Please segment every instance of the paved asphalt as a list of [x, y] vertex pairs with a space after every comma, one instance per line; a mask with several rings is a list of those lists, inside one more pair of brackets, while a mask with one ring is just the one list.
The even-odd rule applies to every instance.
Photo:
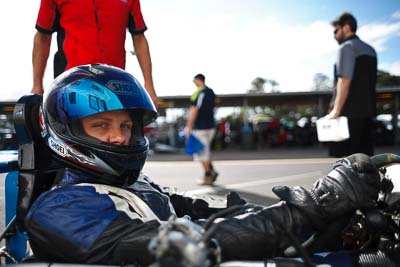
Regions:
[[156, 182], [164, 186], [175, 187], [190, 194], [199, 195], [206, 194], [216, 196], [224, 196], [230, 191], [236, 191], [249, 202], [265, 205], [277, 202], [271, 190], [273, 186], [280, 185], [287, 185], [292, 186], [297, 185], [310, 186], [319, 177], [328, 171], [335, 159], [317, 159], [249, 160], [219, 160], [214, 163], [216, 169], [219, 173], [219, 177], [214, 186], [200, 186], [196, 185], [196, 180], [203, 175], [199, 164], [195, 162], [186, 162], [178, 161], [162, 162], [150, 161], [145, 165], [144, 172]]
[[[175, 187], [190, 194], [199, 195], [207, 194], [223, 198], [228, 191], [236, 191], [249, 202], [264, 205], [268, 205], [277, 201], [271, 190], [273, 186], [280, 185], [294, 186], [298, 185], [310, 187], [315, 180], [328, 172], [335, 159], [326, 157], [326, 151], [322, 148], [296, 148], [292, 149], [280, 149], [257, 151], [249, 151], [231, 150], [214, 153], [215, 167], [220, 174], [215, 186], [196, 186], [196, 181], [202, 174], [199, 163], [191, 161], [190, 157], [182, 154], [156, 154], [150, 155], [143, 171], [156, 182], [164, 186]], [[0, 179], [0, 220], [4, 222], [4, 174]], [[400, 151], [395, 148], [381, 148], [376, 153]]]

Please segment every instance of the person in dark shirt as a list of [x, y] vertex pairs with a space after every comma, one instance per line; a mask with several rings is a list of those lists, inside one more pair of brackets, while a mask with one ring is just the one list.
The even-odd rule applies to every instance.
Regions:
[[376, 99], [375, 92], [377, 76], [377, 56], [375, 51], [371, 46], [360, 40], [356, 34], [357, 26], [356, 19], [350, 13], [344, 13], [332, 22], [334, 29], [334, 35], [340, 46], [338, 57], [334, 70], [335, 82], [335, 87], [331, 105], [331, 112], [326, 116], [332, 120], [340, 116], [346, 116], [348, 119], [350, 138], [344, 141], [330, 144], [329, 155], [337, 157], [341, 157], [356, 153], [363, 153], [369, 155], [373, 155], [373, 119], [376, 114]]
[[194, 154], [194, 159], [201, 162], [204, 172], [204, 176], [197, 181], [199, 185], [212, 185], [216, 180], [218, 174], [215, 170], [211, 160], [210, 146], [216, 131], [214, 115], [215, 101], [216, 97], [213, 90], [205, 85], [205, 77], [203, 74], [199, 74], [194, 77], [194, 82], [197, 87], [196, 91], [191, 97], [191, 105], [185, 131], [185, 135], [187, 138], [191, 132], [204, 144], [204, 149], [198, 153]]

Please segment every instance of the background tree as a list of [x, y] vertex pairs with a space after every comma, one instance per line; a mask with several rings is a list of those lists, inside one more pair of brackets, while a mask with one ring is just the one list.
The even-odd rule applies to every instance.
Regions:
[[279, 83], [277, 81], [270, 79], [266, 81], [268, 82], [266, 83], [270, 84], [271, 88], [271, 92], [279, 92]]
[[269, 91], [272, 92], [279, 92], [279, 84], [277, 81], [270, 79], [263, 78], [261, 77], [256, 77], [251, 83], [251, 88], [246, 92], [251, 93], [264, 93], [265, 91], [265, 86], [268, 85], [269, 85]]
[[377, 87], [399, 86], [400, 86], [400, 76], [393, 75], [385, 71], [379, 70], [378, 69], [377, 76]]
[[267, 81], [267, 80], [261, 77], [256, 77], [251, 83], [251, 87], [248, 91], [248, 93], [264, 93], [264, 88]]
[[332, 82], [328, 76], [322, 73], [318, 73], [316, 74], [315, 75], [313, 79], [314, 83], [314, 84], [312, 89], [315, 91], [324, 91], [331, 90], [332, 88]]

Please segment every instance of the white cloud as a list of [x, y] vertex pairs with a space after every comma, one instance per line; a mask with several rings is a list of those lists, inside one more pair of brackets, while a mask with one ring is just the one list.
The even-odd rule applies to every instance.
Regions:
[[400, 19], [400, 10], [395, 11], [392, 15], [392, 18], [395, 19]]
[[394, 75], [396, 75], [400, 76], [400, 60], [398, 61], [397, 61], [389, 63], [385, 63], [379, 64], [379, 68], [388, 72]]
[[[315, 22], [309, 25], [287, 25], [277, 18], [271, 17], [255, 21], [247, 21], [244, 26], [242, 21], [233, 16], [225, 14], [221, 17], [211, 17], [201, 21], [186, 21], [182, 24], [179, 17], [172, 16], [168, 25], [153, 25], [148, 32], [148, 37], [151, 44], [153, 59], [157, 77], [157, 86], [160, 90], [160, 94], [167, 95], [189, 94], [193, 90], [192, 77], [199, 72], [204, 72], [207, 77], [209, 85], [219, 93], [238, 93], [245, 92], [250, 86], [251, 80], [258, 76], [274, 79], [278, 81], [282, 90], [288, 91], [307, 90], [311, 88], [313, 75], [317, 72], [331, 73], [337, 45], [332, 36], [332, 29], [328, 22]], [[180, 25], [177, 32], [171, 33], [169, 25]]]
[[368, 42], [379, 52], [385, 51], [388, 40], [394, 37], [400, 37], [400, 22], [395, 23], [390, 23], [386, 24], [382, 23], [381, 24], [375, 23], [368, 24], [361, 27], [358, 31], [358, 33], [364, 40]]

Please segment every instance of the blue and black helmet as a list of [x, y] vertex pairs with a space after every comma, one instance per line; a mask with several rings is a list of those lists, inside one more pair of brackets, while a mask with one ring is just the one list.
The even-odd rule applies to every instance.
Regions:
[[[78, 169], [92, 176], [100, 183], [123, 186], [136, 181], [145, 162], [149, 147], [148, 141], [144, 134], [144, 126], [154, 121], [157, 117], [157, 111], [146, 91], [132, 75], [121, 69], [107, 65], [97, 64], [79, 66], [66, 71], [58, 77], [44, 95], [41, 117], [42, 135], [48, 145], [57, 159], [64, 163], [68, 167]], [[128, 111], [133, 123], [129, 145], [118, 145], [107, 143], [87, 135], [83, 129], [81, 119], [92, 115], [115, 110], [123, 110]]]

